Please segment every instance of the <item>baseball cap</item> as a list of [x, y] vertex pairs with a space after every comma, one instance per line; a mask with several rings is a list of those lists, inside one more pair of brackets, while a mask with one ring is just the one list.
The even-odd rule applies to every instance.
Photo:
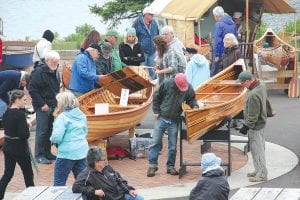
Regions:
[[149, 6], [147, 7], [145, 7], [143, 11], [143, 15], [147, 14], [156, 15], [157, 13], [155, 9], [153, 7]]
[[242, 17], [242, 13], [240, 12], [235, 12], [234, 11], [233, 18], [236, 18], [237, 19]]
[[236, 82], [240, 82], [239, 83], [243, 81], [250, 80], [252, 79], [252, 75], [251, 72], [248, 71], [244, 71], [240, 73], [237, 80], [236, 81]]
[[111, 29], [107, 31], [106, 36], [111, 36], [118, 37], [118, 32], [115, 30]]
[[178, 73], [177, 75], [176, 73], [174, 80], [177, 87], [181, 92], [184, 92], [188, 90], [188, 81], [186, 75], [182, 73]]

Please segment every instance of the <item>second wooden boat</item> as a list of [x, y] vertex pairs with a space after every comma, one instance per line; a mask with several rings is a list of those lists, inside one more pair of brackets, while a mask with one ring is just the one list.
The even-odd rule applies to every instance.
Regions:
[[2, 51], [3, 57], [3, 61], [2, 66], [3, 68], [16, 69], [20, 69], [32, 66], [33, 64], [32, 58], [35, 44], [31, 42], [17, 41], [4, 41], [3, 44], [3, 53]]
[[240, 59], [216, 75], [205, 82], [195, 89], [196, 99], [199, 105], [199, 109], [191, 109], [190, 106], [185, 103], [181, 104], [185, 115], [187, 131], [187, 139], [189, 142], [193, 142], [209, 131], [216, 127], [227, 116], [235, 116], [242, 111], [246, 98], [246, 93], [247, 89], [243, 87], [240, 83], [236, 83], [239, 73], [246, 70], [245, 64], [243, 59]]
[[[106, 79], [100, 80], [102, 88], [93, 90], [83, 95], [78, 98], [81, 110], [86, 114], [88, 123], [88, 141], [91, 142], [109, 137], [124, 131], [133, 129], [147, 113], [151, 105], [153, 92], [153, 86], [149, 81], [149, 77], [146, 71], [140, 67], [126, 67], [119, 71], [117, 71], [107, 75]], [[125, 88], [129, 89], [128, 106], [120, 106], [121, 88]], [[99, 105], [107, 104], [109, 112], [101, 114], [95, 114], [95, 108], [97, 104]]]

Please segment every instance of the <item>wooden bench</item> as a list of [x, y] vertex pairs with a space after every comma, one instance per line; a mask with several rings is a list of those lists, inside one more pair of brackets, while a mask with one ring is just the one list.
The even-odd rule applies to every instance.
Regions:
[[14, 200], [55, 200], [82, 200], [82, 198], [81, 193], [73, 193], [71, 187], [65, 186], [37, 186], [33, 187], [29, 187], [24, 190], [24, 191], [14, 198]]
[[299, 200], [300, 198], [300, 189], [296, 188], [241, 188], [229, 199], [232, 200]]

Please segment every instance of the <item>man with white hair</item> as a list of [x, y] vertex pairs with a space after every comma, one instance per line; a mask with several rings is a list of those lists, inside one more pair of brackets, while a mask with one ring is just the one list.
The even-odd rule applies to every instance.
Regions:
[[36, 119], [37, 125], [36, 129], [35, 146], [35, 156], [38, 163], [43, 164], [51, 164], [51, 160], [55, 160], [57, 158], [51, 152], [51, 145], [50, 138], [52, 131], [52, 126], [54, 119], [52, 114], [57, 104], [56, 96], [59, 92], [60, 87], [60, 82], [56, 76], [56, 72], [59, 64], [60, 58], [59, 54], [55, 51], [48, 51], [45, 55], [45, 63], [39, 67], [36, 67], [33, 71], [31, 75], [31, 79], [29, 83], [28, 89], [32, 99], [32, 104], [36, 113]]
[[218, 6], [213, 9], [213, 15], [216, 22], [214, 30], [214, 36], [213, 55], [213, 59], [211, 72], [211, 76], [213, 76], [217, 74], [217, 73], [221, 71], [220, 66], [222, 56], [224, 49], [224, 45], [223, 41], [224, 37], [227, 33], [233, 33], [236, 37], [237, 35], [237, 30], [236, 26], [231, 17], [226, 14], [221, 6]]
[[176, 37], [172, 26], [164, 26], [162, 29], [162, 35], [166, 42], [169, 44], [170, 48], [174, 49], [175, 50], [183, 55], [185, 54], [183, 52], [185, 48], [182, 42]]
[[[156, 12], [152, 7], [148, 6], [143, 10], [143, 14], [138, 17], [135, 21], [133, 25], [133, 26], [136, 30], [136, 36], [138, 37], [138, 41], [140, 42], [144, 52], [145, 61], [141, 63], [142, 66], [146, 66], [153, 67], [155, 66], [155, 61], [154, 61], [156, 54], [155, 55], [156, 49], [154, 45], [153, 40], [155, 36], [159, 35], [159, 31], [158, 26], [156, 22], [153, 18], [153, 17], [156, 13]], [[153, 80], [156, 79], [156, 76], [153, 69], [152, 68], [148, 68], [149, 72], [149, 74]]]

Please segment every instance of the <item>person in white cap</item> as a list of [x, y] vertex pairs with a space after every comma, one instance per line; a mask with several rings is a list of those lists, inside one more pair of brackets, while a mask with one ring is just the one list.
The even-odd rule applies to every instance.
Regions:
[[194, 187], [190, 193], [189, 200], [228, 200], [229, 191], [230, 191], [229, 185], [227, 179], [224, 174], [224, 172], [220, 165], [221, 165], [221, 159], [218, 157], [213, 153], [207, 153], [203, 154], [201, 159], [202, 175], [202, 179], [198, 181], [197, 185]]
[[243, 16], [241, 12], [234, 12], [233, 16], [232, 18], [236, 25], [237, 29], [238, 38], [236, 38], [240, 41], [241, 41], [243, 32], [245, 31], [243, 25], [242, 26]]
[[158, 155], [161, 148], [163, 136], [166, 130], [168, 133], [168, 153], [166, 171], [169, 174], [174, 175], [178, 175], [178, 171], [175, 169], [175, 165], [177, 149], [178, 128], [179, 118], [182, 112], [181, 104], [185, 102], [192, 108], [198, 108], [198, 105], [195, 99], [195, 93], [191, 85], [188, 83], [186, 75], [182, 73], [177, 73], [174, 78], [166, 79], [164, 81], [159, 87], [156, 91], [153, 97], [153, 107], [152, 107], [155, 119], [156, 119], [155, 124], [152, 141], [152, 145], [150, 146], [148, 159], [149, 163], [149, 167], [147, 173], [147, 177], [154, 177], [158, 168]]
[[[145, 61], [140, 64], [143, 66], [155, 67], [155, 61], [156, 51], [155, 46], [153, 42], [153, 38], [158, 35], [159, 35], [159, 31], [158, 26], [155, 20], [153, 20], [153, 15], [157, 14], [153, 7], [148, 6], [143, 10], [143, 14], [138, 17], [135, 21], [133, 25], [136, 31], [136, 36], [138, 37], [138, 41], [140, 42], [144, 52]], [[157, 77], [152, 68], [148, 68], [149, 72], [149, 74], [154, 81]]]

